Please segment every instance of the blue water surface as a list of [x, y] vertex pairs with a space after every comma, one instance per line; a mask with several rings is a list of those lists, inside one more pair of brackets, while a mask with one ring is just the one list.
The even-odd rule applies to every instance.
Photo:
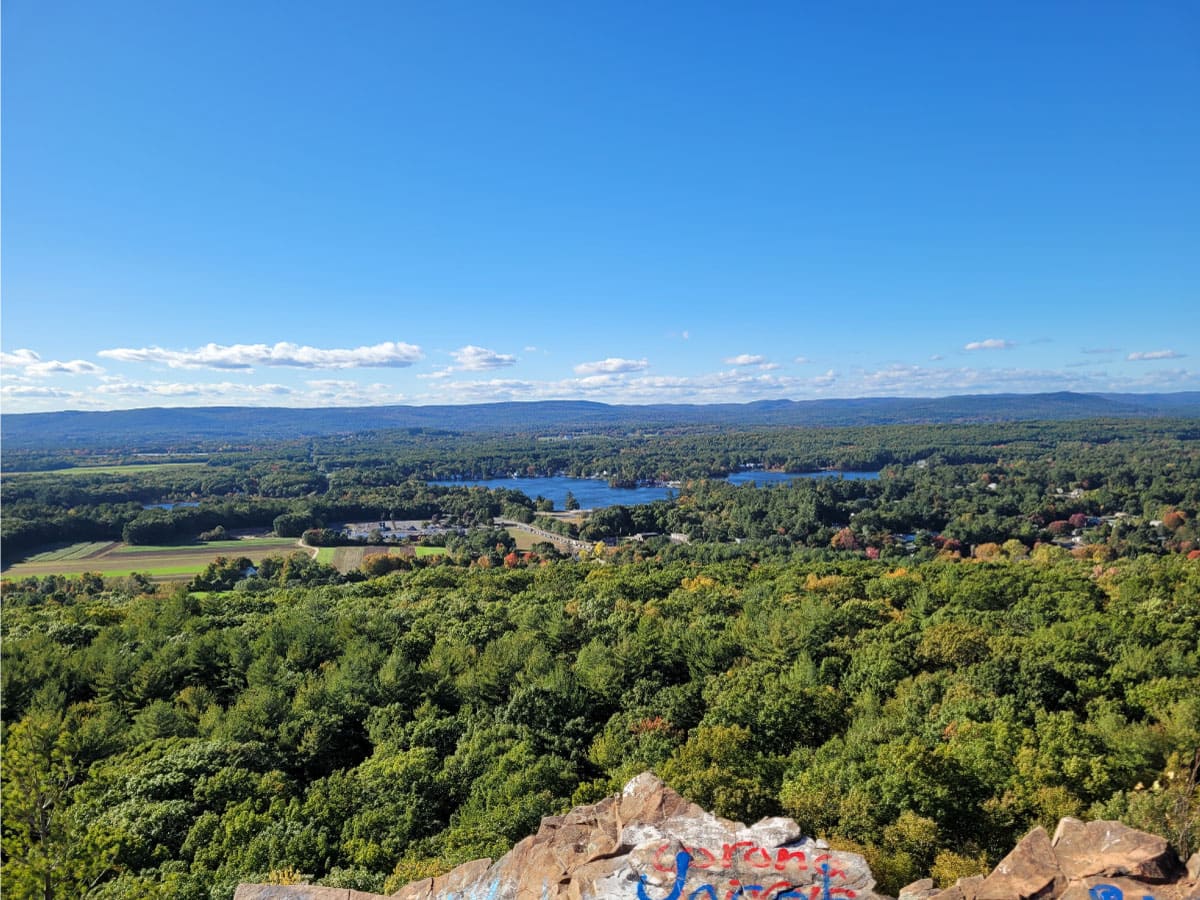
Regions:
[[[490, 489], [502, 488], [519, 490], [531, 498], [544, 497], [553, 501], [555, 510], [564, 510], [567, 492], [572, 492], [582, 508], [591, 509], [615, 505], [638, 505], [666, 499], [677, 493], [674, 489], [663, 486], [645, 486], [633, 488], [610, 487], [606, 480], [563, 476], [543, 477], [512, 477], [466, 480], [440, 480], [429, 483], [450, 486], [480, 486]], [[787, 473], [756, 471], [745, 471], [732, 474], [726, 480], [734, 484], [754, 483], [759, 486], [768, 486], [788, 482], [798, 478], [843, 477], [852, 480], [877, 479], [880, 472], [831, 472]]]

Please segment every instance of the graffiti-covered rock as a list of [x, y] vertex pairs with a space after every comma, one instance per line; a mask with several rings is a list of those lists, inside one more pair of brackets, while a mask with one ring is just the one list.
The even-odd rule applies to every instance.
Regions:
[[[631, 780], [621, 793], [593, 805], [580, 807], [563, 816], [545, 818], [536, 834], [518, 843], [513, 850], [456, 892], [464, 900], [559, 900], [728, 900], [732, 897], [777, 900], [845, 897], [872, 900], [876, 895], [870, 870], [860, 855], [832, 851], [823, 843], [803, 838], [798, 826], [791, 819], [769, 818], [750, 826], [720, 818], [681, 797], [647, 772]], [[406, 887], [395, 895], [402, 900], [427, 900], [424, 882]]]
[[[560, 816], [543, 818], [540, 828], [497, 861], [482, 859], [469, 862], [442, 876], [411, 883], [392, 896], [401, 900], [843, 900], [881, 900], [864, 857], [830, 849], [824, 842], [803, 836], [794, 820], [768, 817], [750, 826], [717, 817], [680, 796], [648, 772], [630, 781], [621, 793]], [[1186, 870], [1165, 840], [1112, 822], [1063, 819], [1052, 838], [1041, 827], [1029, 833], [989, 875], [960, 879], [955, 885], [939, 889], [927, 878], [902, 889], [903, 900], [1200, 900], [1193, 859]], [[235, 900], [383, 900], [382, 895], [319, 887], [241, 885]]]

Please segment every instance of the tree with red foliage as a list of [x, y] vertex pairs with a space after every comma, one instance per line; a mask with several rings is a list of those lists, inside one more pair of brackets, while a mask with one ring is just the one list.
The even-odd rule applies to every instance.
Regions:
[[839, 530], [832, 538], [830, 544], [832, 548], [840, 550], [859, 550], [860, 546], [854, 532], [847, 526]]

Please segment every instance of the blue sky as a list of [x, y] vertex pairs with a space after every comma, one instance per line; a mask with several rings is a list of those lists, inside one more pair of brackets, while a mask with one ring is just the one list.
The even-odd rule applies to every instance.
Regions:
[[3, 303], [0, 309], [4, 411], [233, 404], [311, 406], [570, 398], [633, 403], [1067, 390], [1200, 390], [1200, 4], [1185, 2], [494, 3], [106, 2], [8, 0], [3, 19]]

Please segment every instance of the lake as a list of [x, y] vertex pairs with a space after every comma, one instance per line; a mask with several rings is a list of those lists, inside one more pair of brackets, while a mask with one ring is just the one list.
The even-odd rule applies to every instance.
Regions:
[[173, 503], [169, 502], [149, 504], [143, 504], [143, 509], [157, 509], [170, 510], [176, 508], [184, 508], [199, 507], [200, 503], [191, 501], [182, 501]]
[[671, 488], [659, 487], [611, 488], [605, 479], [576, 478], [563, 476], [544, 477], [512, 477], [475, 480], [444, 480], [429, 483], [450, 486], [480, 486], [492, 489], [504, 488], [518, 490], [533, 498], [540, 496], [552, 500], [556, 511], [564, 511], [567, 491], [572, 492], [582, 508], [589, 509], [617, 505], [638, 505], [665, 499], [675, 493]]
[[[480, 486], [492, 489], [503, 488], [519, 490], [531, 498], [542, 496], [553, 501], [555, 510], [564, 510], [567, 491], [572, 492], [582, 508], [590, 509], [616, 505], [638, 505], [666, 499], [676, 493], [675, 489], [656, 486], [629, 488], [613, 488], [603, 479], [578, 478], [563, 476], [544, 477], [509, 477], [474, 480], [442, 480], [429, 483], [447, 486]], [[752, 482], [762, 487], [786, 482], [799, 478], [842, 477], [853, 480], [879, 478], [879, 472], [830, 472], [788, 473], [753, 471], [733, 473], [726, 480], [734, 484]]]

